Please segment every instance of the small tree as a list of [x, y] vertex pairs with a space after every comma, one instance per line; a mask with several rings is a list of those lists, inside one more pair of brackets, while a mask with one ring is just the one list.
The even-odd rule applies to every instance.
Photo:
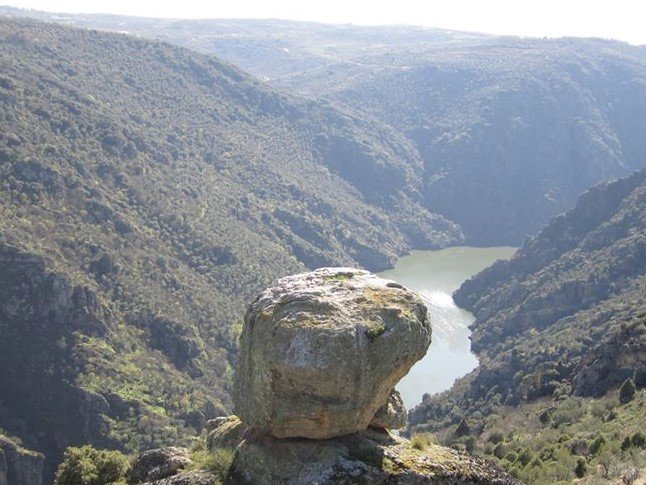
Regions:
[[638, 431], [631, 436], [631, 443], [632, 447], [644, 449], [642, 448], [646, 448], [646, 437], [642, 432]]
[[577, 478], [582, 478], [585, 476], [587, 469], [587, 463], [585, 459], [583, 458], [579, 458], [578, 457], [576, 466], [574, 472]]
[[505, 449], [502, 443], [498, 443], [495, 447], [493, 451], [494, 456], [495, 456], [500, 459], [504, 456], [505, 456]]
[[518, 456], [517, 461], [524, 467], [528, 465], [532, 460], [534, 458], [534, 454], [529, 448], [525, 447]]
[[127, 457], [118, 451], [97, 450], [90, 445], [85, 445], [81, 447], [69, 447], [65, 452], [63, 462], [59, 465], [53, 485], [102, 485], [124, 483], [130, 465]]
[[621, 386], [619, 395], [619, 399], [622, 404], [625, 404], [629, 402], [634, 398], [636, 391], [636, 387], [634, 382], [632, 378], [628, 378]]
[[606, 445], [607, 441], [604, 435], [603, 434], [599, 434], [589, 447], [589, 450], [592, 455], [595, 455]]
[[462, 418], [462, 419], [459, 424], [455, 431], [455, 435], [458, 436], [464, 436], [469, 434], [470, 432], [470, 428], [466, 419], [467, 418]]
[[474, 452], [476, 448], [477, 441], [475, 437], [476, 436], [470, 436], [464, 441], [466, 451], [469, 453], [474, 453]]

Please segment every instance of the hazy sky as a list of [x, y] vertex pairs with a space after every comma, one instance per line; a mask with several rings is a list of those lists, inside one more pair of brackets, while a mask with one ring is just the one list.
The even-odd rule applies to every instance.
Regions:
[[410, 24], [480, 32], [544, 37], [569, 36], [590, 36], [619, 39], [636, 44], [646, 44], [646, 0], [415, 0], [374, 0], [370, 1], [356, 0], [181, 0], [170, 1], [156, 0], [4, 0], [8, 5], [51, 11], [67, 12], [110, 13], [145, 16], [191, 18], [233, 17], [238, 18], [278, 18], [337, 23], [351, 23], [367, 25], [384, 24]]

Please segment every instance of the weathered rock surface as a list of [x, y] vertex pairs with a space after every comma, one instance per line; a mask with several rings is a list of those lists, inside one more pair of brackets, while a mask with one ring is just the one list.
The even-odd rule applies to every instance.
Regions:
[[388, 400], [375, 414], [370, 423], [370, 427], [385, 429], [399, 429], [407, 427], [408, 421], [407, 416], [407, 412], [400, 394], [397, 390], [393, 390]]
[[206, 423], [207, 439], [207, 447], [212, 451], [223, 448], [235, 448], [240, 443], [247, 428], [236, 415], [221, 417], [210, 420]]
[[220, 483], [215, 476], [207, 472], [201, 471], [196, 471], [192, 472], [182, 473], [170, 477], [143, 484], [141, 485], [216, 485]]
[[363, 432], [327, 440], [312, 440], [302, 439], [280, 440], [265, 434], [258, 433], [246, 438], [237, 449], [234, 461], [227, 483], [250, 485], [293, 485], [312, 483], [320, 485], [368, 483], [372, 485], [387, 484], [477, 484], [508, 485], [520, 483], [488, 462], [448, 448], [432, 445], [424, 450], [414, 449], [408, 440], [390, 435], [385, 431], [368, 430]]
[[26, 485], [42, 485], [43, 481], [43, 476], [44, 456], [39, 453], [24, 449], [9, 438], [0, 435], [0, 485], [11, 485], [15, 484]]
[[134, 463], [130, 472], [130, 483], [138, 483], [154, 481], [166, 478], [176, 474], [181, 470], [187, 467], [191, 462], [187, 448], [175, 447], [162, 448], [150, 450], [141, 454]]
[[425, 353], [431, 341], [431, 329], [426, 307], [420, 297], [400, 285], [380, 278], [366, 271], [347, 268], [323, 268], [312, 272], [286, 277], [262, 293], [251, 303], [245, 318], [234, 398], [237, 413], [246, 425], [260, 429], [278, 438], [297, 437], [324, 439], [365, 430], [379, 408], [386, 403], [394, 386]]

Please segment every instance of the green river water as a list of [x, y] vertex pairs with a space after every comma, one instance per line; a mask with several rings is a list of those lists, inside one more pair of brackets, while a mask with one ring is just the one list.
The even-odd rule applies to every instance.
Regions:
[[396, 281], [421, 294], [429, 307], [433, 332], [432, 343], [425, 357], [416, 364], [397, 386], [408, 409], [420, 403], [423, 393], [433, 394], [449, 389], [455, 380], [477, 367], [478, 361], [475, 355], [471, 353], [468, 327], [474, 320], [473, 314], [456, 306], [451, 295], [464, 281], [500, 259], [506, 259], [512, 256], [517, 248], [505, 247], [475, 248], [471, 247], [454, 247], [435, 251], [414, 251], [409, 255], [399, 259], [394, 269], [382, 272], [379, 276]]

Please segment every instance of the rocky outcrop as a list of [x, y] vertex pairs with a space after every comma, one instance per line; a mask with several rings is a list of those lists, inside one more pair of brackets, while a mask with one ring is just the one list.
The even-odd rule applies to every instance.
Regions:
[[[589, 348], [575, 367], [573, 371], [572, 382], [574, 392], [578, 395], [599, 397], [603, 395], [610, 389], [619, 387], [625, 380], [634, 376], [639, 388], [646, 387], [646, 347], [643, 340], [646, 326], [642, 315], [642, 324], [641, 328], [637, 325], [628, 326], [619, 324], [609, 332], [607, 336]], [[646, 292], [646, 283], [642, 288]]]
[[23, 448], [8, 438], [0, 435], [0, 485], [11, 485], [15, 484], [26, 485], [43, 485], [43, 477], [44, 455]]
[[426, 307], [418, 296], [396, 283], [381, 279], [365, 271], [343, 268], [324, 268], [309, 273], [283, 278], [253, 301], [246, 315], [234, 399], [241, 421], [234, 417], [213, 419], [209, 425], [209, 447], [213, 450], [224, 444], [238, 445], [225, 483], [246, 485], [349, 484], [460, 484], [464, 483], [515, 484], [515, 480], [487, 462], [447, 448], [432, 445], [414, 446], [409, 440], [390, 434], [389, 429], [406, 427], [406, 414], [400, 395], [392, 388], [424, 354], [430, 344], [431, 330]]
[[408, 426], [407, 412], [400, 394], [397, 390], [393, 390], [387, 402], [375, 414], [370, 423], [370, 427], [384, 429], [401, 429]]
[[286, 277], [259, 295], [251, 304], [245, 318], [236, 378], [234, 400], [237, 412], [244, 423], [279, 438], [298, 437], [325, 439], [365, 430], [379, 408], [386, 404], [395, 385], [426, 352], [431, 340], [431, 329], [426, 307], [420, 297], [398, 284], [380, 278], [366, 271], [347, 268], [323, 268], [312, 272]]
[[[181, 470], [187, 467], [191, 462], [187, 448], [173, 447], [162, 448], [150, 450], [143, 453], [138, 457], [134, 463], [130, 472], [130, 482], [135, 484], [145, 482], [157, 481], [175, 475]], [[165, 483], [176, 483], [174, 482], [162, 482]]]
[[372, 484], [469, 484], [473, 483], [502, 485], [519, 483], [488, 462], [448, 448], [432, 445], [422, 451], [414, 448], [408, 440], [393, 436], [385, 431], [368, 430], [361, 433], [348, 435], [329, 440], [312, 440], [302, 439], [280, 440], [265, 434], [256, 434], [245, 439], [237, 449], [228, 483], [249, 485], [266, 484], [286, 484], [293, 485], [311, 483], [322, 485], [367, 483]]
[[183, 473], [166, 478], [143, 484], [141, 485], [217, 485], [220, 483], [213, 474], [202, 471], [195, 471], [193, 472]]
[[207, 446], [209, 450], [214, 451], [223, 448], [234, 448], [240, 443], [247, 428], [237, 416], [231, 416], [216, 418], [207, 422], [205, 427], [207, 432]]

